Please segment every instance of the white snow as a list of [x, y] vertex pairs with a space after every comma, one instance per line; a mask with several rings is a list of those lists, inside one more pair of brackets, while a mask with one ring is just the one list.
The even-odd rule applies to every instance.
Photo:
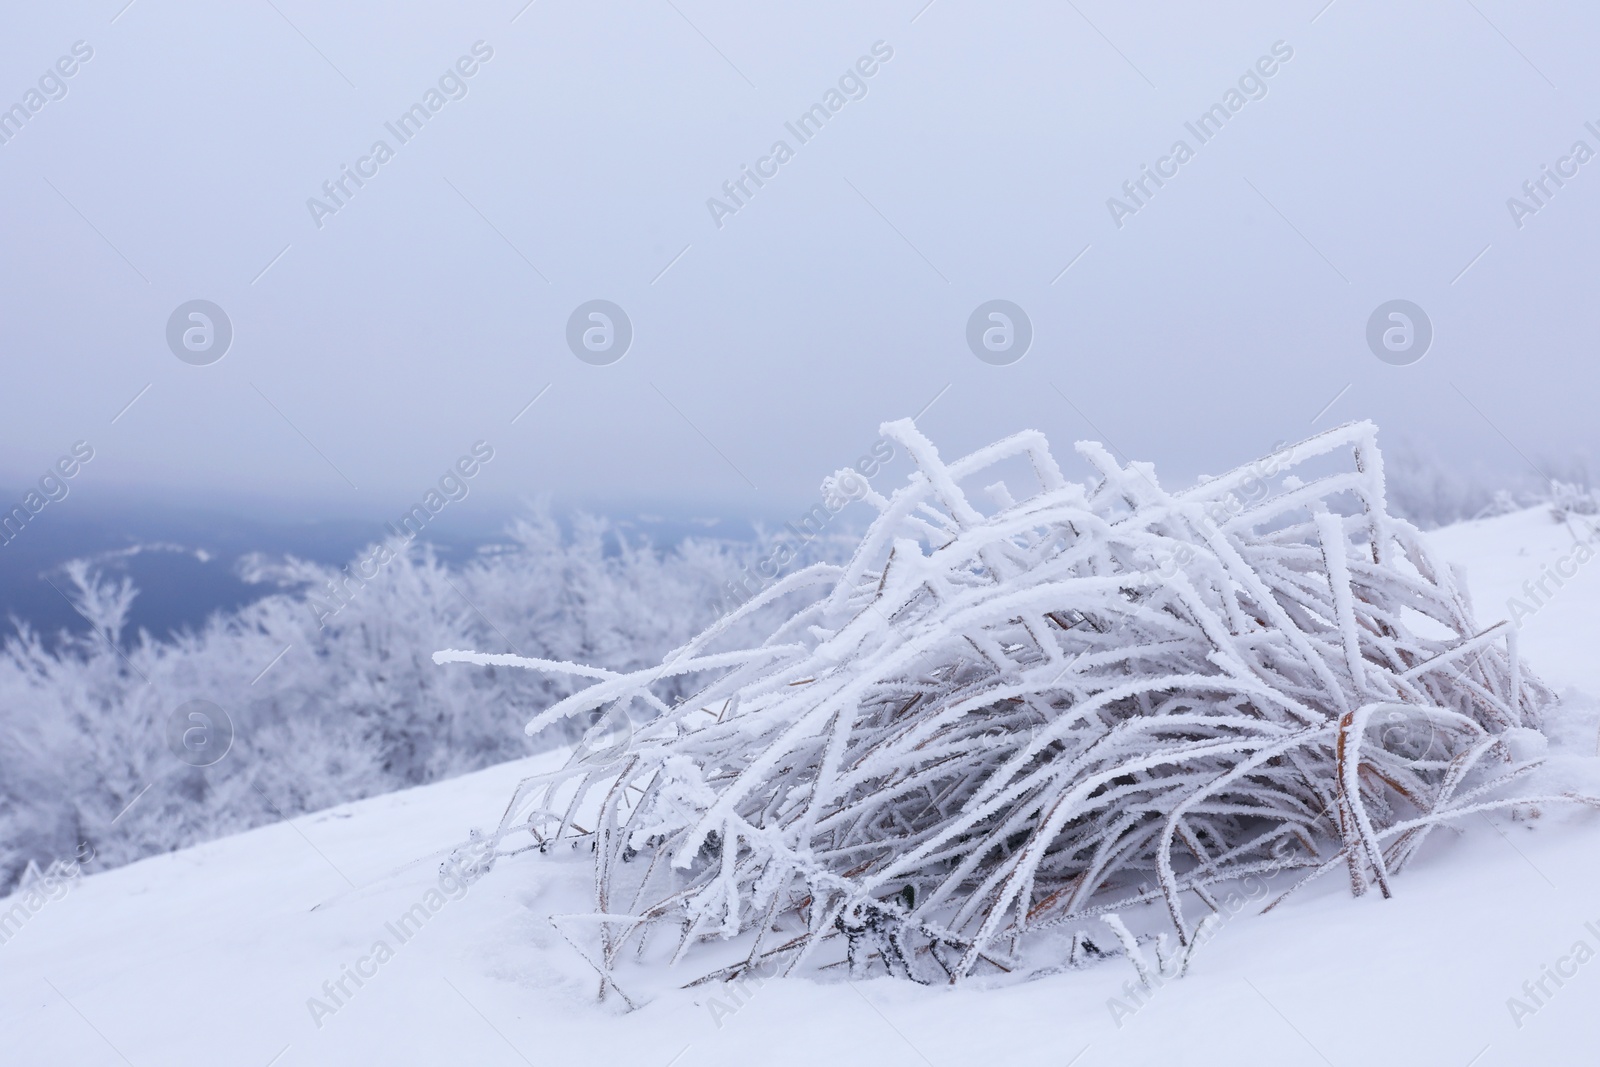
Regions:
[[[518, 778], [559, 761], [548, 756], [321, 812], [66, 883], [0, 945], [3, 1060], [20, 1064], [249, 1065], [458, 1062], [480, 1064], [936, 1064], [1337, 1064], [1561, 1064], [1587, 1061], [1600, 989], [1600, 893], [1600, 813], [1562, 806], [1531, 822], [1494, 813], [1435, 836], [1394, 884], [1395, 899], [1353, 898], [1340, 879], [1324, 878], [1263, 917], [1253, 904], [1226, 918], [1191, 958], [1188, 975], [1143, 991], [1125, 958], [1021, 984], [924, 987], [898, 980], [750, 979], [742, 994], [725, 986], [675, 987], [702, 972], [684, 967], [627, 992], [645, 1006], [626, 1014], [615, 997], [596, 1003], [596, 975], [550, 924], [548, 915], [590, 911], [590, 856], [522, 853], [436, 908], [403, 944], [388, 927], [439, 887], [439, 860], [474, 827], [493, 826]], [[1552, 762], [1537, 793], [1600, 777], [1595, 751], [1600, 671], [1600, 564], [1581, 567], [1518, 631], [1529, 666], [1566, 698], [1548, 717]], [[1482, 624], [1508, 616], [1505, 600], [1572, 548], [1572, 533], [1541, 508], [1441, 530], [1428, 536], [1444, 557], [1462, 565]], [[381, 940], [394, 950], [319, 1027], [308, 1005]], [[1159, 903], [1126, 914], [1134, 929], [1157, 929]], [[1543, 980], [1549, 994], [1535, 1003], [1522, 987]], [[1513, 1019], [1508, 997], [1534, 1009]], [[1544, 975], [1562, 959], [1562, 986]], [[0, 901], [0, 917], [23, 899]]]
[[[1444, 557], [1469, 566], [1469, 585], [1478, 619], [1484, 626], [1512, 617], [1515, 610], [1508, 602], [1514, 598], [1534, 613], [1521, 617], [1521, 646], [1545, 681], [1560, 690], [1570, 685], [1600, 697], [1600, 603], [1600, 559], [1576, 560], [1579, 537], [1593, 537], [1585, 519], [1574, 515], [1571, 525], [1553, 520], [1548, 508], [1540, 507], [1438, 529], [1428, 537]], [[1577, 572], [1569, 579], [1555, 574], [1556, 565], [1565, 561], [1564, 570]], [[1544, 577], [1544, 591], [1537, 586]], [[1533, 585], [1532, 595], [1524, 586]]]

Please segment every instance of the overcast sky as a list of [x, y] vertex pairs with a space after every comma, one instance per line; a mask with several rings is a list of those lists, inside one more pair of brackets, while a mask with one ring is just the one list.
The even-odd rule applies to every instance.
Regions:
[[[644, 502], [780, 515], [814, 497], [822, 476], [868, 451], [881, 421], [927, 410], [919, 423], [949, 456], [1029, 426], [1046, 432], [1063, 455], [1077, 438], [1102, 438], [1178, 485], [1356, 416], [1453, 463], [1518, 476], [1532, 464], [1597, 454], [1594, 237], [1600, 214], [1600, 158], [1579, 166], [1574, 142], [1600, 152], [1595, 6], [1483, 0], [1209, 3], [820, 2], [780, 7], [705, 0], [313, 3], [309, 0], [98, 0], [12, 6], [0, 44], [0, 108], [18, 104], [0, 146], [0, 321], [4, 321], [0, 482], [19, 488], [82, 439], [96, 450], [74, 486], [81, 495], [255, 504], [311, 514], [383, 514], [420, 495], [478, 439], [496, 451], [472, 483], [482, 499]], [[1009, 366], [981, 361], [967, 345], [968, 317], [993, 298], [1014, 302], [1032, 323], [1030, 350]], [[634, 334], [621, 361], [594, 366], [568, 348], [568, 317], [596, 298], [622, 307]], [[1368, 347], [1368, 318], [1396, 298], [1422, 308], [1434, 335], [1421, 361], [1392, 366]], [[192, 366], [168, 347], [168, 318], [193, 299], [223, 308], [234, 336], [220, 361]], [[388, 127], [432, 89], [437, 108], [404, 143]], [[736, 204], [722, 186], [758, 165], [772, 175]], [[322, 191], [346, 166], [370, 174], [337, 203]], [[804, 143], [787, 125], [818, 103], [828, 121]], [[1187, 127], [1216, 103], [1228, 120], [1204, 142]], [[1522, 189], [1548, 166], [1571, 175], [1530, 201]], [[1122, 190], [1147, 165], [1172, 175], [1131, 199]]]

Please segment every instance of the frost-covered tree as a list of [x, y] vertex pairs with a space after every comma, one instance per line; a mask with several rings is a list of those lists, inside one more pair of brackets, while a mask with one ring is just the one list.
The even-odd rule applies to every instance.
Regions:
[[[253, 563], [248, 576], [280, 586], [278, 592], [167, 641], [128, 631], [127, 616], [136, 592], [126, 580], [111, 581], [79, 562], [68, 567], [63, 589], [94, 629], [50, 641], [22, 625], [0, 650], [0, 893], [13, 884], [30, 859], [42, 867], [92, 846], [98, 866], [113, 865], [296, 814], [469, 771], [535, 750], [514, 727], [575, 690], [573, 680], [502, 669], [446, 680], [426, 658], [433, 648], [466, 644], [559, 659], [581, 659], [624, 671], [647, 666], [711, 621], [717, 591], [746, 564], [758, 546], [687, 541], [665, 552], [633, 543], [604, 521], [578, 516], [567, 531], [541, 510], [516, 523], [503, 541], [460, 567], [448, 567], [421, 544], [399, 553], [369, 578], [299, 560]], [[189, 767], [168, 749], [168, 720], [179, 706], [199, 698], [221, 706], [234, 726], [233, 749], [212, 767]]]

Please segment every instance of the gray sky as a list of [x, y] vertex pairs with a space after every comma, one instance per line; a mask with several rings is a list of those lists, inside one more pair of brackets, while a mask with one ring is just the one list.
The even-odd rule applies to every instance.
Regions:
[[[882, 420], [913, 414], [948, 387], [919, 423], [949, 455], [1028, 426], [1044, 430], [1064, 457], [1075, 438], [1100, 437], [1180, 485], [1347, 418], [1365, 417], [1455, 463], [1518, 475], [1532, 462], [1596, 455], [1593, 237], [1600, 214], [1600, 158], [1586, 163], [1518, 226], [1506, 203], [1581, 140], [1600, 152], [1600, 78], [1591, 62], [1600, 15], [1592, 5], [1354, 0], [1207, 4], [830, 2], [774, 7], [708, 1], [430, 3], [100, 1], [16, 7], [0, 40], [0, 108], [21, 102], [80, 40], [94, 52], [0, 149], [0, 315], [5, 323], [0, 482], [20, 487], [82, 438], [97, 450], [78, 491], [382, 516], [425, 490], [479, 438], [497, 450], [473, 484], [481, 499], [673, 500], [697, 507], [781, 514], [815, 496], [821, 476], [866, 452]], [[1016, 302], [1032, 320], [1032, 348], [1014, 365], [989, 366], [967, 348], [967, 317], [995, 297]], [[622, 361], [595, 367], [567, 349], [567, 317], [592, 298], [621, 305], [635, 334]], [[1368, 350], [1368, 316], [1397, 297], [1421, 305], [1435, 333], [1422, 361], [1393, 367]], [[167, 318], [193, 298], [222, 306], [235, 334], [221, 361], [193, 367], [167, 348]], [[881, 42], [893, 51], [818, 132], [804, 144], [787, 128]], [[406, 144], [386, 129], [480, 41], [493, 49]], [[1208, 142], [1186, 129], [1282, 41], [1292, 52]], [[706, 202], [782, 139], [794, 153], [719, 228]], [[319, 227], [306, 203], [382, 139], [394, 154]], [[1119, 226], [1106, 202], [1183, 139], [1194, 153]]]

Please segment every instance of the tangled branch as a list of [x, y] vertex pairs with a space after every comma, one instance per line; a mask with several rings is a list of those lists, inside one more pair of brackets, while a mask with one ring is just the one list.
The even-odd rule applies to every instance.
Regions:
[[[601, 922], [603, 974], [630, 940], [675, 926], [675, 961], [700, 942], [739, 938], [745, 967], [805, 968], [830, 943], [855, 970], [876, 963], [905, 978], [960, 980], [984, 966], [1010, 970], [1030, 936], [1143, 900], [1163, 900], [1183, 945], [1195, 935], [1194, 915], [1217, 907], [1208, 887], [1265, 871], [1346, 869], [1353, 893], [1382, 892], [1442, 821], [1496, 804], [1494, 790], [1531, 765], [1513, 766], [1507, 732], [1536, 729], [1551, 692], [1520, 667], [1511, 630], [1478, 628], [1453, 576], [1427, 550], [1414, 526], [1387, 514], [1375, 427], [1351, 423], [1181, 493], [1163, 491], [1148, 464], [1121, 465], [1097, 443], [1076, 446], [1095, 478], [1082, 485], [1064, 477], [1041, 434], [1025, 431], [947, 465], [908, 419], [883, 427], [918, 467], [893, 497], [864, 493], [879, 514], [846, 566], [816, 565], [785, 578], [649, 670], [620, 674], [533, 660], [521, 665], [596, 679], [530, 722], [530, 734], [569, 716], [597, 714], [632, 725], [631, 744], [585, 750], [562, 770], [521, 783], [497, 832], [501, 852], [587, 842], [595, 854], [595, 910]], [[732, 623], [799, 601], [757, 647], [719, 648]], [[654, 689], [682, 675], [701, 681], [694, 698], [669, 706]], [[966, 488], [1020, 470], [1026, 494], [994, 480], [981, 507]], [[450, 651], [435, 660], [512, 663], [518, 658]]]

